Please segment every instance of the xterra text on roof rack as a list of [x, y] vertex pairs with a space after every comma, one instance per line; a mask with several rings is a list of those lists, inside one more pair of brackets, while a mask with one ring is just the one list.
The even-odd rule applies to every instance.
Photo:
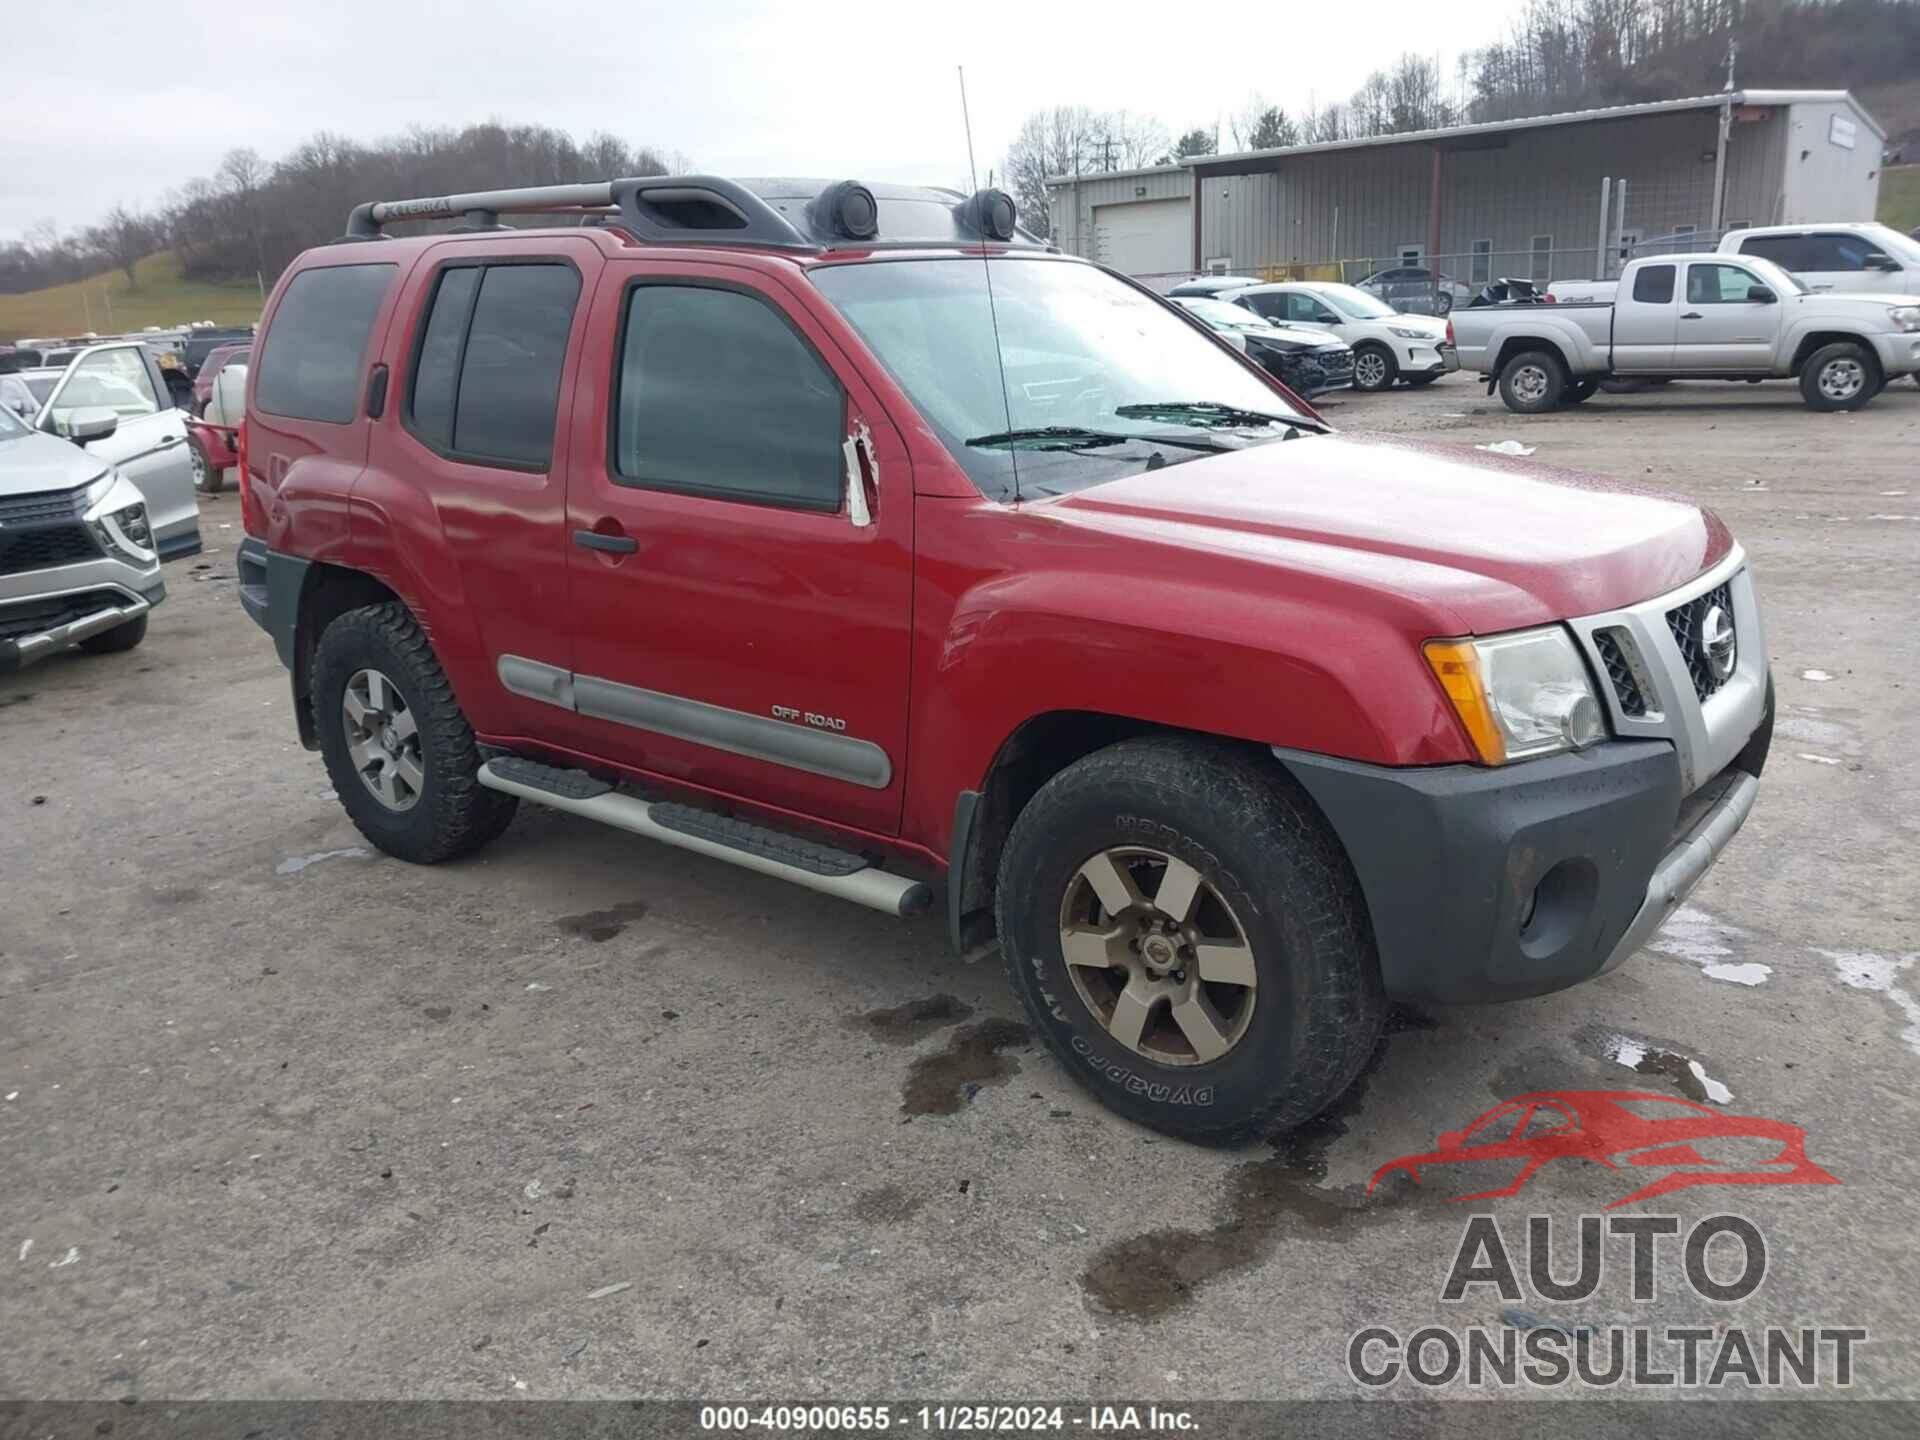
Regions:
[[[943, 894], [954, 944], [998, 938], [1013, 987], [1060, 1060], [1107, 1104], [1152, 1126], [1203, 1139], [1302, 1122], [1339, 1094], [1372, 1049], [1389, 994], [1458, 1001], [1538, 995], [1595, 976], [1627, 959], [1701, 877], [1750, 811], [1772, 730], [1765, 642], [1743, 551], [1709, 512], [1470, 452], [1348, 438], [1175, 306], [1019, 232], [1008, 197], [883, 186], [673, 177], [360, 205], [344, 242], [304, 254], [276, 285], [254, 353], [244, 440], [242, 598], [290, 667], [296, 722], [366, 837], [394, 856], [432, 863], [485, 845], [524, 798], [903, 916]], [[459, 218], [463, 233], [384, 239], [388, 222]], [[500, 230], [499, 215], [538, 211], [586, 222], [553, 229]]]

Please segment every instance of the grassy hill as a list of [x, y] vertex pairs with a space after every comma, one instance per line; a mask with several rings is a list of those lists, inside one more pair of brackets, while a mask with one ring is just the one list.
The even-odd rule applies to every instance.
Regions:
[[1887, 167], [1882, 173], [1877, 219], [1905, 233], [1920, 225], [1920, 164]]
[[118, 270], [82, 281], [22, 294], [0, 294], [0, 341], [29, 336], [56, 336], [133, 331], [149, 325], [171, 327], [205, 319], [223, 324], [250, 324], [258, 319], [262, 299], [253, 281], [236, 284], [187, 281], [181, 276], [179, 260], [169, 251], [143, 259], [135, 266], [139, 284], [130, 287], [125, 272]]

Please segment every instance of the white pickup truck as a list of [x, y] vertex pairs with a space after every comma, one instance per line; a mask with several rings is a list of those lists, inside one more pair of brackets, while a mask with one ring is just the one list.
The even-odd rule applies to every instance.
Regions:
[[1513, 411], [1532, 414], [1585, 400], [1606, 380], [1726, 379], [1730, 380], [1797, 379], [1805, 402], [1816, 410], [1849, 410], [1865, 405], [1890, 378], [1920, 371], [1920, 296], [1815, 292], [1779, 266], [1760, 257], [1678, 253], [1631, 260], [1622, 273], [1614, 299], [1569, 303], [1500, 305], [1456, 310], [1452, 317], [1460, 366], [1482, 374]]

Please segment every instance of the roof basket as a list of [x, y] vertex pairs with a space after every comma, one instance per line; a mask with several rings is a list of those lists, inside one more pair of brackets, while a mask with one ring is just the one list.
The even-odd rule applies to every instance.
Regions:
[[756, 194], [732, 180], [711, 176], [654, 176], [579, 184], [520, 188], [391, 201], [365, 202], [351, 210], [345, 238], [351, 240], [383, 239], [386, 223], [405, 220], [460, 219], [464, 231], [497, 229], [503, 214], [574, 214], [597, 223], [616, 223], [647, 242], [668, 243], [702, 240], [812, 250], [818, 246]]

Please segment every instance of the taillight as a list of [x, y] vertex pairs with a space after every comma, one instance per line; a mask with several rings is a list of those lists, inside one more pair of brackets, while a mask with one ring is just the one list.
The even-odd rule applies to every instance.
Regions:
[[1455, 335], [1453, 323], [1449, 317], [1446, 324], [1445, 341], [1450, 346], [1455, 345]]
[[247, 424], [244, 418], [237, 428], [238, 481], [242, 523], [244, 531], [251, 537], [265, 538], [264, 518], [256, 512], [251, 473], [248, 462], [247, 437]]

